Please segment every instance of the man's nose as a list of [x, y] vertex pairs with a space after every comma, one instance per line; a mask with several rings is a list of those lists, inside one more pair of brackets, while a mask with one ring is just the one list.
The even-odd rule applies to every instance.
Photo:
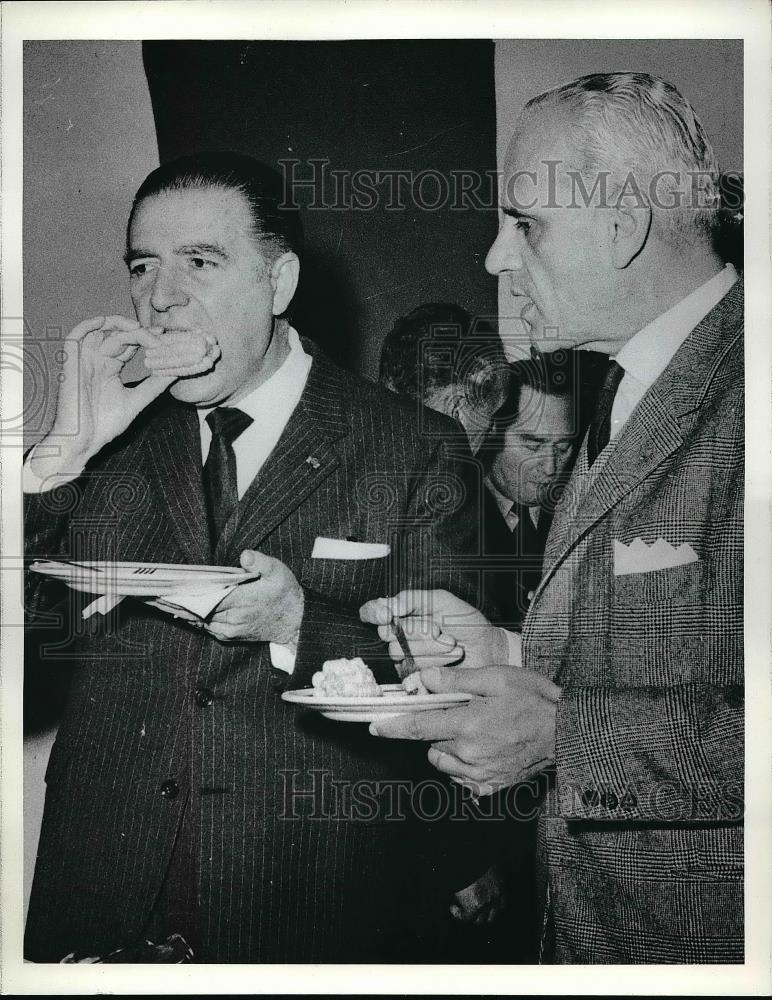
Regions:
[[499, 232], [486, 257], [485, 266], [488, 272], [494, 275], [498, 275], [505, 271], [516, 270], [522, 267], [518, 236], [512, 219], [506, 218]]
[[173, 272], [163, 267], [159, 267], [156, 271], [150, 298], [151, 307], [157, 312], [162, 313], [175, 306], [187, 304], [188, 298], [184, 290], [180, 285]]
[[554, 447], [550, 446], [542, 453], [541, 464], [543, 470], [546, 475], [551, 477], [556, 474], [558, 465], [556, 449]]

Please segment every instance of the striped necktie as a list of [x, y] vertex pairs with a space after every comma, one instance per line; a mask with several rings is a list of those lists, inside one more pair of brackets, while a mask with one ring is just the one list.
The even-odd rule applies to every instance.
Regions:
[[230, 407], [218, 407], [207, 415], [206, 420], [212, 432], [211, 446], [203, 469], [203, 482], [213, 551], [223, 528], [238, 501], [238, 493], [236, 459], [233, 444], [237, 437], [253, 422], [251, 417], [238, 408]]

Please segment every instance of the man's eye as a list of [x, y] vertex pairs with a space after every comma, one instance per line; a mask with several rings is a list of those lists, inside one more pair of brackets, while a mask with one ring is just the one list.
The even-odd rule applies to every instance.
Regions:
[[527, 219], [521, 218], [515, 218], [514, 223], [516, 228], [525, 235], [528, 235], [530, 233], [532, 226], [532, 221]]
[[135, 277], [143, 276], [156, 266], [153, 261], [137, 261], [131, 263], [129, 266], [130, 276]]
[[201, 257], [190, 257], [189, 261], [192, 268], [198, 270], [202, 270], [213, 267], [215, 266], [215, 262], [211, 260]]

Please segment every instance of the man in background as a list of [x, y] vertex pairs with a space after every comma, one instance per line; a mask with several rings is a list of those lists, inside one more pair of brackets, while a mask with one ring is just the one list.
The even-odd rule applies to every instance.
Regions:
[[568, 480], [589, 404], [594, 400], [593, 365], [587, 365], [587, 357], [569, 350], [541, 355], [511, 364], [509, 386], [505, 401], [494, 416], [491, 428], [479, 453], [487, 473], [483, 511], [485, 519], [483, 536], [486, 555], [503, 558], [488, 571], [485, 588], [498, 612], [497, 624], [520, 630], [532, 595], [541, 580], [543, 556], [554, 511]]
[[509, 379], [508, 367], [500, 339], [495, 332], [482, 332], [473, 328], [470, 313], [455, 303], [428, 303], [417, 307], [396, 322], [383, 341], [379, 370], [379, 382], [394, 392], [419, 400], [427, 407], [455, 418], [464, 428], [473, 454], [478, 451], [489, 429], [493, 415], [503, 403]]

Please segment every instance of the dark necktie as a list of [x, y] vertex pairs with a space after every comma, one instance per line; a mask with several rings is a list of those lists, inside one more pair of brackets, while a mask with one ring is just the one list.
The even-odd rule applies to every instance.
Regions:
[[610, 437], [610, 428], [611, 412], [615, 396], [620, 383], [624, 375], [624, 369], [615, 361], [610, 361], [604, 383], [599, 393], [593, 418], [589, 428], [587, 442], [587, 451], [588, 467], [592, 466], [598, 455], [608, 444]]
[[516, 554], [526, 556], [531, 555], [535, 550], [538, 544], [538, 530], [531, 517], [529, 508], [525, 504], [514, 503], [511, 509], [518, 517], [518, 522], [513, 531], [513, 537], [517, 550]]
[[239, 409], [231, 407], [218, 407], [207, 415], [206, 420], [212, 432], [211, 444], [203, 470], [203, 481], [209, 519], [210, 537], [214, 548], [229, 517], [238, 502], [237, 473], [233, 441], [253, 422], [252, 418]]
[[[500, 600], [503, 609], [511, 608], [508, 614], [513, 615], [509, 624], [519, 627], [527, 612], [530, 601], [530, 595], [537, 587], [540, 581], [543, 555], [539, 529], [533, 523], [529, 509], [526, 505], [515, 503], [512, 508], [512, 512], [518, 514], [518, 522], [512, 532], [513, 573], [502, 580], [502, 584], [510, 588], [506, 594], [502, 593]], [[540, 512], [540, 523], [544, 512]]]
[[526, 589], [531, 590], [540, 579], [544, 542], [540, 529], [545, 512], [541, 510], [539, 520], [539, 526], [534, 525], [528, 505], [514, 504], [511, 510], [518, 515], [518, 522], [513, 532], [514, 554], [518, 557], [523, 580], [527, 585]]

